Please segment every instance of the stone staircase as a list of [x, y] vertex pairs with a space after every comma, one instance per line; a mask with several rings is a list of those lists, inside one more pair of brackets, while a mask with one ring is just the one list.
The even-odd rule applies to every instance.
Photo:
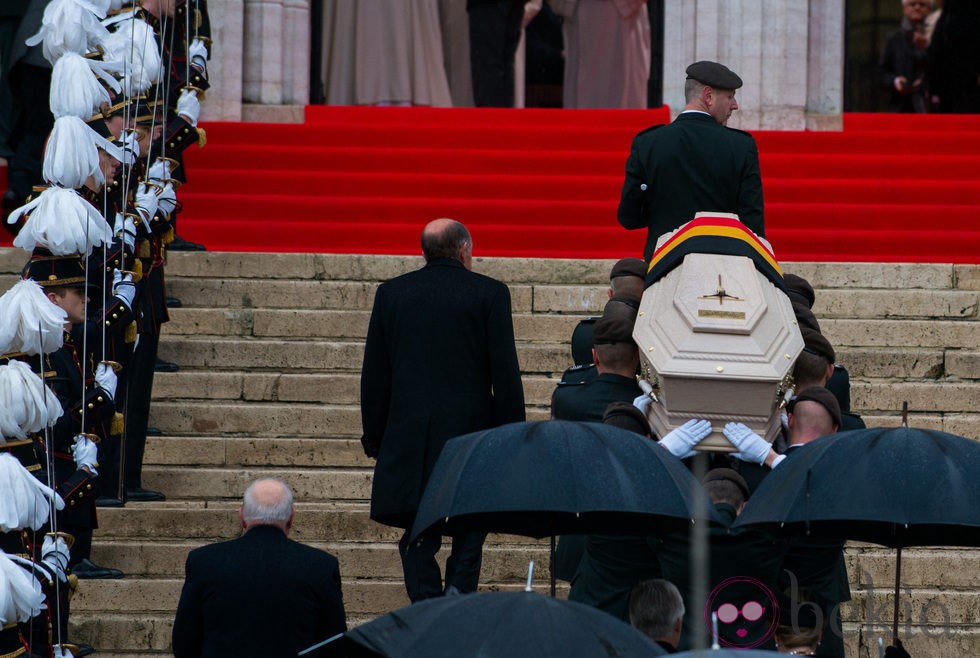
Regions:
[[[299, 504], [293, 536], [339, 556], [349, 622], [355, 624], [406, 604], [395, 543], [400, 532], [374, 523], [367, 517], [372, 463], [361, 452], [358, 394], [363, 342], [376, 283], [422, 265], [420, 257], [231, 253], [171, 253], [167, 270], [170, 293], [182, 299], [185, 307], [173, 310], [161, 344], [161, 356], [182, 366], [177, 374], [157, 374], [151, 422], [165, 434], [148, 442], [143, 483], [168, 493], [168, 501], [101, 510], [93, 559], [125, 570], [123, 581], [83, 581], [73, 602], [73, 633], [114, 658], [169, 654], [171, 621], [182, 583], [184, 558], [191, 547], [237, 536], [237, 502], [247, 482], [263, 474], [281, 477], [293, 486]], [[807, 277], [817, 289], [816, 315], [852, 376], [852, 403], [869, 425], [898, 425], [902, 400], [910, 402], [910, 424], [980, 438], [980, 266], [892, 264], [784, 263], [784, 269]], [[569, 361], [568, 338], [578, 317], [601, 311], [611, 261], [520, 259], [476, 259], [474, 269], [505, 281], [511, 287], [519, 352], [530, 419], [546, 419], [553, 383]], [[908, 549], [903, 555], [902, 632], [913, 656], [980, 656], [980, 549]], [[891, 626], [894, 551], [870, 545], [853, 545], [847, 553], [855, 601], [843, 611], [850, 658], [878, 654], [868, 647]], [[487, 548], [481, 583], [489, 589], [519, 589], [523, 584], [529, 559], [547, 565], [547, 543], [518, 537], [492, 536]], [[0, 250], [0, 283], [6, 291], [23, 261], [22, 251]], [[547, 578], [546, 568], [537, 571], [542, 592]]]

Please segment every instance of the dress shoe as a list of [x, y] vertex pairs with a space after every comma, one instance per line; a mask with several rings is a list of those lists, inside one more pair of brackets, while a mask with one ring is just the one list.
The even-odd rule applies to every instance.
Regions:
[[88, 559], [83, 559], [71, 568], [71, 572], [79, 579], [118, 579], [124, 576], [123, 572], [117, 569], [99, 566], [95, 564]]
[[141, 488], [125, 489], [125, 497], [127, 501], [143, 502], [158, 501], [162, 501], [166, 500], [166, 496], [161, 492]]
[[179, 367], [176, 363], [170, 362], [165, 361], [159, 358], [157, 358], [154, 368], [155, 372], [167, 372], [171, 373], [179, 371]]
[[75, 658], [79, 658], [90, 655], [96, 652], [96, 651], [92, 645], [88, 644], [81, 643], [76, 645], [77, 651], [72, 652]]
[[159, 428], [153, 427], [147, 427], [145, 434], [147, 437], [154, 436], [152, 437], [162, 436], [163, 432]]
[[175, 297], [167, 296], [165, 299], [165, 304], [167, 308], [178, 308], [182, 307], [182, 303], [180, 299]]
[[175, 234], [173, 241], [167, 245], [167, 250], [182, 251], [206, 251], [206, 247], [201, 244], [188, 241]]
[[122, 499], [111, 497], [98, 497], [96, 500], [96, 506], [102, 508], [117, 508], [124, 507], [125, 503]]

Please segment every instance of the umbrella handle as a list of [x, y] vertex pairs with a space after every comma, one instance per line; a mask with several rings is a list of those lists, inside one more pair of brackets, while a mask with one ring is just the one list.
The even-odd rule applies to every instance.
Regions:
[[896, 554], [895, 594], [894, 603], [893, 626], [893, 645], [897, 646], [898, 638], [899, 610], [900, 579], [901, 569], [902, 548], [898, 547]]
[[553, 533], [550, 538], [550, 593], [552, 598], [556, 598], [556, 586], [555, 563], [556, 542], [556, 538]]

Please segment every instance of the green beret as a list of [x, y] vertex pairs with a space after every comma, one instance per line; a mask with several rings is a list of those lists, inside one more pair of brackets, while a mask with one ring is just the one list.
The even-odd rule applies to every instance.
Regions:
[[828, 363], [833, 364], [836, 360], [835, 352], [829, 341], [819, 332], [804, 328], [801, 332], [804, 342], [804, 351], [817, 355], [826, 359]]
[[626, 295], [618, 295], [611, 298], [606, 304], [601, 318], [595, 323], [593, 331], [593, 344], [607, 344], [633, 342], [632, 333], [640, 300]]
[[687, 78], [696, 80], [706, 85], [719, 89], [739, 89], [743, 84], [740, 77], [722, 64], [711, 61], [702, 60], [689, 65], [686, 70]]

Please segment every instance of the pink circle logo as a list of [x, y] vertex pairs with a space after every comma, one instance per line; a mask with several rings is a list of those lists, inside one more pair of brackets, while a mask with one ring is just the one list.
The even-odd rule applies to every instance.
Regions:
[[[777, 600], [772, 591], [759, 580], [749, 577], [736, 576], [724, 580], [711, 591], [704, 608], [704, 619], [709, 632], [722, 646], [740, 649], [758, 648], [773, 636], [779, 621], [779, 609]], [[717, 635], [712, 620], [712, 613], [717, 614], [718, 628]]]

